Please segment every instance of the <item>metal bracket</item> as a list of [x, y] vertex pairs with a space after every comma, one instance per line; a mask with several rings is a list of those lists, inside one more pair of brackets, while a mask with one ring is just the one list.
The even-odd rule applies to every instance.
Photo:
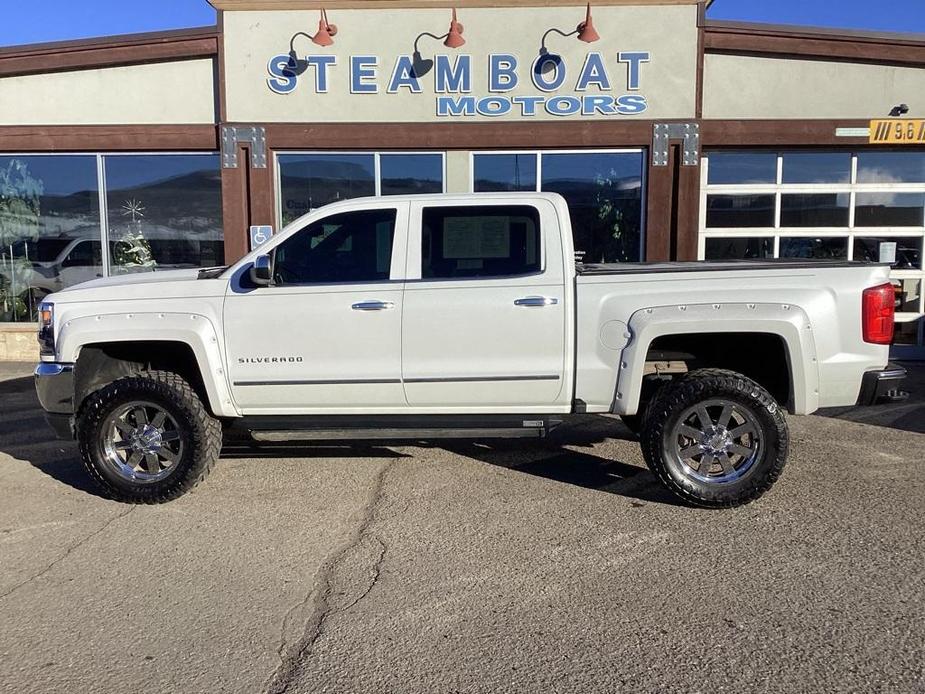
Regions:
[[698, 166], [700, 162], [700, 136], [699, 125], [695, 123], [678, 123], [676, 124], [655, 124], [654, 129], [654, 134], [652, 152], [652, 165], [658, 167], [668, 166], [670, 144], [671, 140], [683, 140], [683, 149], [682, 166]]
[[238, 162], [237, 153], [239, 144], [244, 143], [250, 145], [251, 168], [267, 168], [267, 156], [265, 128], [260, 126], [222, 126], [222, 168], [238, 168]]

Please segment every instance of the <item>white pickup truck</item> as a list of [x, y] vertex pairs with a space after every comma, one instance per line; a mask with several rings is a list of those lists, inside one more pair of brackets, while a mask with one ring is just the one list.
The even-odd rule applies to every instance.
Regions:
[[347, 439], [429, 440], [439, 438], [542, 437], [573, 414], [613, 413], [638, 431], [647, 463], [667, 488], [691, 504], [724, 508], [755, 500], [779, 478], [789, 451], [784, 410], [799, 416], [824, 407], [869, 404], [895, 390], [906, 372], [887, 363], [894, 318], [894, 293], [887, 266], [841, 262], [746, 262], [596, 265], [575, 263], [569, 210], [559, 195], [530, 193], [422, 196], [357, 199], [326, 206], [296, 221], [261, 248], [226, 269], [158, 272], [96, 280], [50, 295], [41, 308], [41, 361], [35, 373], [39, 398], [58, 434], [75, 435], [88, 471], [110, 496], [124, 501], [154, 503], [176, 498], [202, 480], [219, 456], [224, 434], [236, 430], [260, 441]]

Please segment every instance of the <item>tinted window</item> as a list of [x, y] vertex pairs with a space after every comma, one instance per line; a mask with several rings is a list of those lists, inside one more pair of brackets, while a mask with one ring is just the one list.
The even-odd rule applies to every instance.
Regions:
[[774, 226], [775, 204], [775, 195], [745, 195], [741, 196], [727, 195], [709, 195], [707, 202], [707, 227], [714, 228], [757, 228]]
[[572, 224], [576, 257], [587, 263], [638, 262], [641, 258], [643, 179], [644, 157], [641, 152], [605, 152], [569, 154], [543, 153], [541, 161], [541, 191], [560, 193], [568, 203]]
[[541, 271], [540, 225], [537, 209], [527, 206], [482, 206], [478, 207], [433, 207], [424, 209], [422, 219], [422, 279], [444, 279], [523, 275]]
[[218, 155], [128, 155], [105, 157], [111, 274], [130, 272], [215, 266], [224, 263], [221, 170]]
[[856, 216], [855, 226], [860, 227], [875, 227], [879, 226], [914, 227], [922, 226], [925, 221], [925, 194], [921, 193], [857, 193]]
[[858, 183], [898, 183], [902, 182], [917, 183], [925, 182], [925, 153], [913, 152], [870, 152], [858, 154]]
[[759, 259], [773, 258], [774, 246], [774, 238], [727, 238], [719, 239], [714, 238], [706, 240], [705, 259], [710, 260], [726, 260]]
[[278, 285], [321, 283], [385, 281], [389, 279], [396, 215], [394, 209], [342, 213], [320, 220], [300, 231], [275, 249], [274, 278]]
[[474, 156], [474, 192], [492, 192], [537, 191], [537, 156], [533, 154], [480, 154]]
[[35, 320], [36, 308], [42, 297], [67, 285], [93, 278], [95, 271], [86, 276], [76, 273], [61, 274], [52, 262], [57, 260], [60, 253], [76, 239], [100, 239], [101, 235], [98, 207], [99, 200], [95, 156], [1, 156], [0, 161], [0, 322]]
[[781, 227], [847, 227], [849, 223], [849, 208], [850, 194], [822, 193], [820, 194], [783, 194], [781, 201]]
[[922, 265], [921, 259], [922, 241], [921, 237], [882, 237], [878, 238], [866, 237], [859, 237], [854, 239], [854, 260], [876, 262], [887, 262], [887, 256], [895, 254], [895, 261], [892, 265], [897, 269], [921, 269]]
[[381, 195], [387, 195], [443, 193], [443, 157], [438, 154], [381, 154], [380, 159], [380, 171]]
[[373, 154], [282, 154], [278, 156], [282, 206], [282, 226], [286, 225], [313, 210], [338, 200], [375, 195], [375, 158]]
[[781, 237], [780, 242], [780, 258], [802, 258], [843, 260], [847, 259], [848, 245], [848, 238], [793, 238]]
[[852, 158], [851, 153], [811, 152], [802, 152], [798, 153], [784, 153], [783, 158], [783, 184], [825, 184], [850, 183]]
[[101, 243], [98, 241], [82, 241], [75, 245], [62, 263], [62, 267], [81, 267], [85, 266], [98, 267], [102, 265], [101, 252]]
[[777, 180], [777, 153], [743, 152], [713, 152], [709, 154], [708, 181], [709, 185], [754, 184], [775, 184]]

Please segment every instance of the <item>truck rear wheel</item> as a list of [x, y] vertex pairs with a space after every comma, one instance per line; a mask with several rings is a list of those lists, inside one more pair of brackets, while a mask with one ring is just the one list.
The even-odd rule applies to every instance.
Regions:
[[219, 456], [222, 439], [221, 423], [210, 415], [191, 386], [176, 373], [151, 371], [117, 380], [89, 396], [81, 407], [77, 420], [77, 437], [82, 458], [89, 473], [110, 498], [129, 503], [163, 503], [186, 493], [207, 476]]
[[786, 462], [789, 446], [789, 433], [781, 408], [767, 391], [754, 381], [734, 372], [716, 369], [705, 369], [687, 373], [663, 389], [647, 410], [641, 438], [643, 453], [649, 467], [667, 488], [688, 503], [709, 508], [735, 507], [755, 500], [769, 490], [780, 476]]

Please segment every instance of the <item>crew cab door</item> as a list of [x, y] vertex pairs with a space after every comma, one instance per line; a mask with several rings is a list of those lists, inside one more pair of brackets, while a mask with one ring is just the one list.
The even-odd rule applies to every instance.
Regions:
[[569, 304], [555, 206], [544, 200], [513, 204], [509, 200], [485, 198], [480, 204], [421, 202], [412, 203], [408, 269], [402, 324], [402, 369], [406, 398], [412, 407], [448, 408], [471, 411], [554, 412], [571, 405], [566, 368]]
[[224, 319], [227, 357], [232, 393], [238, 407], [246, 414], [346, 413], [406, 407], [401, 380], [401, 329], [403, 272], [406, 254], [407, 204], [370, 203], [356, 203], [349, 211], [333, 212], [271, 247], [273, 284], [267, 287], [249, 286], [247, 273], [233, 279], [225, 302]]

